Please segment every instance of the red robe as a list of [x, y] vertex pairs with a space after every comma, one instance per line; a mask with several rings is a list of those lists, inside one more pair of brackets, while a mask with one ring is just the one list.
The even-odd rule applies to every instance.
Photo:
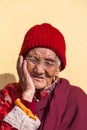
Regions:
[[[37, 130], [87, 130], [87, 95], [79, 87], [73, 86], [66, 80], [61, 78], [52, 92], [44, 98], [39, 101], [36, 106], [36, 114], [40, 120], [41, 122], [40, 128]], [[21, 98], [22, 91], [20, 85], [16, 83], [14, 83], [6, 86], [6, 88], [0, 91], [0, 130], [3, 130], [3, 128], [7, 130], [17, 130], [14, 128], [12, 128], [12, 126], [2, 121], [6, 114], [13, 108], [15, 104], [14, 103], [17, 97]], [[6, 98], [6, 94], [7, 95], [7, 99], [5, 98], [4, 100], [4, 94]], [[13, 100], [10, 100], [11, 99]]]

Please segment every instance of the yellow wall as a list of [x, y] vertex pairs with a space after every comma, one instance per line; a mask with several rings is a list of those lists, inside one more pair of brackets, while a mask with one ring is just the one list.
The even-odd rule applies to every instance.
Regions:
[[67, 65], [66, 69], [62, 72], [61, 71], [60, 76], [64, 77], [70, 80], [71, 83], [79, 86], [87, 92], [87, 68], [86, 70], [87, 64], [87, 0], [0, 0], [0, 88], [1, 88], [8, 82], [18, 81], [18, 79], [16, 71], [16, 63], [18, 55], [24, 35], [26, 32], [32, 25], [45, 22], [49, 22], [50, 23], [59, 29], [64, 35], [66, 40], [67, 48]]

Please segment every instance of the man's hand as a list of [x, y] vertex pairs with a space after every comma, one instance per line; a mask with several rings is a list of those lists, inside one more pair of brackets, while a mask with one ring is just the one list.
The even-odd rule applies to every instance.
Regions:
[[22, 97], [23, 99], [28, 101], [32, 102], [33, 97], [35, 93], [35, 87], [29, 73], [27, 69], [27, 61], [23, 59], [23, 56], [19, 56], [17, 63], [17, 70], [19, 78], [19, 81], [23, 90]]

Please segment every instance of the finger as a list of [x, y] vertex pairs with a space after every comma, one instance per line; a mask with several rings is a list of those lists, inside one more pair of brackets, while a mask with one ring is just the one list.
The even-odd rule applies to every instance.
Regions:
[[27, 64], [26, 60], [24, 60], [23, 65], [23, 69], [24, 77], [26, 78], [28, 75]]
[[28, 61], [24, 60], [23, 65], [23, 72], [25, 80], [28, 82], [28, 80], [32, 79], [31, 78], [29, 73], [27, 69], [27, 62]]
[[23, 68], [24, 78], [26, 82], [27, 88], [29, 87], [30, 88], [34, 88], [34, 85], [30, 75], [27, 69], [27, 61], [25, 59], [23, 63]]
[[22, 68], [23, 62], [23, 56], [19, 56], [18, 60], [17, 61], [17, 70], [19, 77], [19, 79], [22, 79], [23, 77], [23, 72]]
[[20, 68], [22, 67], [23, 61], [23, 57], [24, 56], [20, 55], [17, 62], [17, 67]]

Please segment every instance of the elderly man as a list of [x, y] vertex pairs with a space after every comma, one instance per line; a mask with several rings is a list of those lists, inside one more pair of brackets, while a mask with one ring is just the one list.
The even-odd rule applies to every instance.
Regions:
[[9, 84], [4, 88], [0, 91], [0, 130], [87, 130], [87, 95], [78, 87], [71, 85], [67, 79], [61, 78], [58, 76], [60, 71], [61, 71], [65, 68], [66, 64], [66, 55], [65, 57], [66, 47], [64, 37], [60, 31], [51, 25], [47, 23], [43, 23], [43, 24], [33, 26], [26, 34], [23, 42], [17, 63], [17, 70], [19, 78], [19, 82], [17, 83], [11, 83]]

